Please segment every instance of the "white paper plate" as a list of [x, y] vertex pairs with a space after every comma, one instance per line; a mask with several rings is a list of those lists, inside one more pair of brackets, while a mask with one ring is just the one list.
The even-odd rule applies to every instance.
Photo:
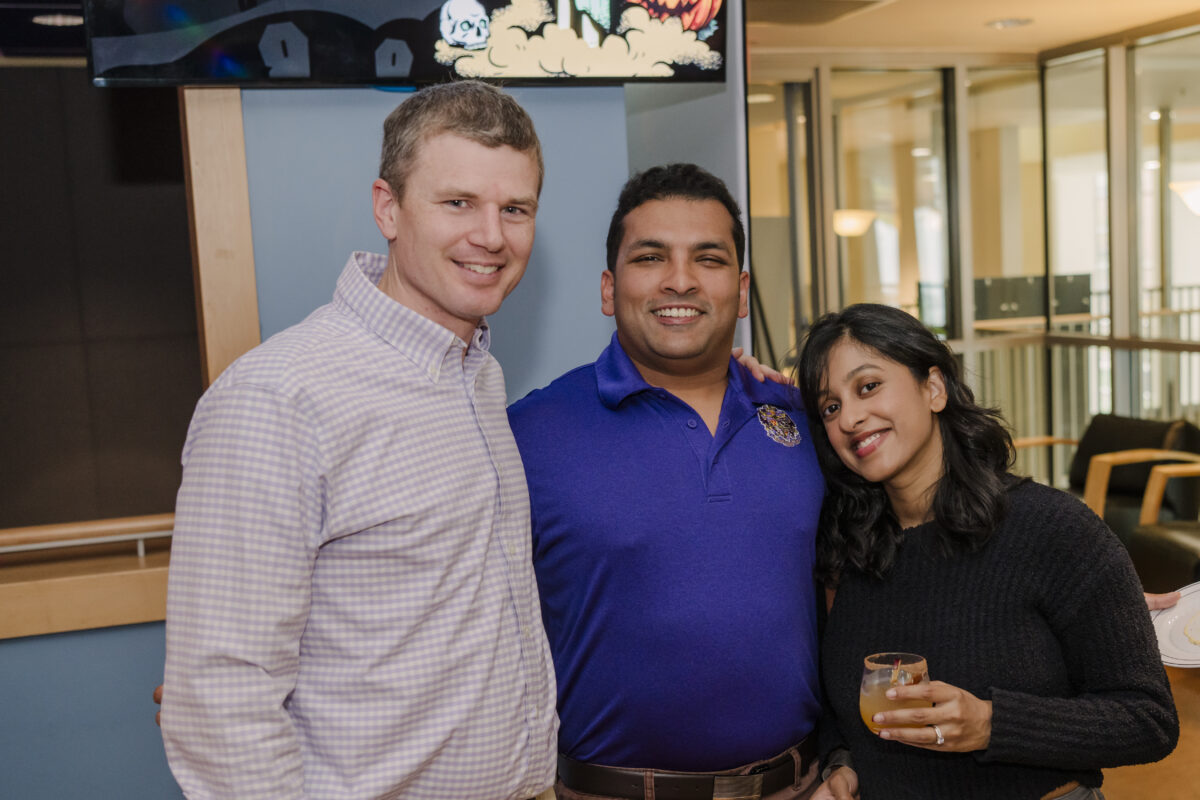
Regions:
[[1182, 667], [1200, 667], [1200, 583], [1194, 583], [1179, 590], [1181, 594], [1181, 600], [1171, 608], [1158, 610], [1152, 613], [1152, 621], [1158, 640], [1163, 663], [1171, 666]]

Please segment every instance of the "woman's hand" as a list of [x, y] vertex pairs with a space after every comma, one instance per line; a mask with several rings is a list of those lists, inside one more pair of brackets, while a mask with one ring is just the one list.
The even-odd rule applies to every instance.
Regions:
[[822, 783], [811, 797], [811, 800], [858, 800], [858, 780], [856, 772], [850, 767], [843, 766], [835, 770], [830, 776], [828, 780]]
[[[914, 699], [934, 702], [934, 707], [902, 709], [877, 713], [873, 720], [884, 727], [878, 735], [883, 738], [931, 750], [949, 752], [967, 752], [986, 749], [990, 741], [992, 710], [992, 702], [981, 700], [965, 690], [940, 681], [932, 681], [919, 684], [892, 687], [885, 694], [890, 699]], [[888, 727], [903, 724], [917, 727]], [[939, 734], [943, 741], [938, 743]]]
[[1144, 596], [1149, 610], [1158, 610], [1173, 607], [1182, 598], [1179, 591], [1162, 594], [1154, 594], [1146, 593]]
[[793, 385], [792, 380], [782, 373], [770, 367], [765, 366], [752, 356], [744, 353], [744, 349], [736, 346], [732, 351], [731, 355], [759, 381], [764, 383], [767, 379], [785, 385]]

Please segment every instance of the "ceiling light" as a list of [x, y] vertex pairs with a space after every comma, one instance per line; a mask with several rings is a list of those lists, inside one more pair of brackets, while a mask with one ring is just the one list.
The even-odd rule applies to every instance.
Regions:
[[1153, 121], [1157, 121], [1161, 119], [1161, 112], [1157, 110], [1149, 112], [1149, 119]]
[[1026, 26], [1033, 23], [1033, 19], [1029, 18], [1004, 18], [988, 21], [984, 26], [996, 30], [1003, 30]]
[[[1200, 180], [1189, 181], [1169, 182], [1169, 188], [1177, 194], [1185, 204], [1190, 211], [1200, 217]], [[835, 210], [835, 226], [836, 224], [836, 212]]]
[[775, 99], [773, 95], [769, 93], [754, 93], [746, 95], [746, 104], [759, 104], [772, 103]]
[[1156, 170], [1160, 169], [1161, 165], [1158, 160], [1148, 160], [1143, 165], [1144, 169], [1149, 170]]
[[48, 14], [33, 16], [32, 22], [39, 25], [55, 27], [69, 27], [80, 26], [84, 24], [84, 19], [82, 16], [70, 14]]
[[843, 237], [856, 237], [864, 235], [871, 226], [877, 215], [876, 211], [863, 209], [835, 209], [833, 216], [833, 227], [836, 234]]
[[932, 155], [932, 150], [928, 147], [921, 146], [912, 148], [911, 155], [916, 158], [928, 157]]

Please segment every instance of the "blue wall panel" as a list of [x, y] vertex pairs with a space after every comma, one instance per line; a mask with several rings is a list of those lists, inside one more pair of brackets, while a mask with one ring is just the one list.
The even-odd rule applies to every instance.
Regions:
[[0, 641], [0, 798], [7, 800], [153, 800], [182, 797], [168, 769], [150, 693], [161, 680], [164, 651], [164, 624], [146, 624], [5, 640]]

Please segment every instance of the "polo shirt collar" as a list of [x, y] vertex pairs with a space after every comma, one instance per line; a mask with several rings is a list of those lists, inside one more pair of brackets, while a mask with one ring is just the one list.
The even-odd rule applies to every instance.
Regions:
[[[620, 344], [617, 334], [614, 332], [609, 345], [600, 355], [595, 364], [598, 390], [602, 402], [606, 407], [615, 409], [628, 397], [641, 391], [653, 391], [658, 390], [646, 382]], [[726, 398], [745, 398], [749, 406], [756, 406], [778, 402], [780, 390], [787, 388], [772, 384], [765, 384], [755, 379], [731, 357], [729, 371], [730, 390], [726, 391]]]
[[[377, 288], [387, 265], [387, 255], [355, 251], [349, 258], [338, 280], [333, 299], [334, 305], [360, 318], [364, 326], [415, 364], [433, 382], [437, 383], [443, 366], [451, 355], [460, 360], [466, 343], [455, 333], [389, 297]], [[490, 346], [490, 331], [486, 322], [481, 320], [472, 337], [469, 353], [476, 350], [487, 351]]]
[[652, 390], [656, 388], [646, 382], [620, 344], [615, 331], [609, 344], [600, 355], [595, 364], [598, 390], [602, 404], [611, 409], [615, 409], [628, 397], [639, 392]]

